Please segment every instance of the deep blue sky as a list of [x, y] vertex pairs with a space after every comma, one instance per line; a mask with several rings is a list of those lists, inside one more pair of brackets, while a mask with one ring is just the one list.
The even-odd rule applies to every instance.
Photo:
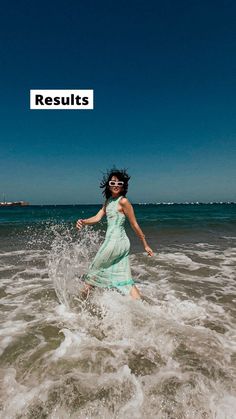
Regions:
[[[4, 191], [8, 200], [27, 200], [34, 204], [98, 203], [103, 201], [99, 184], [103, 171], [114, 165], [128, 168], [131, 178], [128, 196], [132, 202], [236, 200], [235, 186], [236, 172], [236, 29], [236, 2], [211, 0], [119, 1], [62, 0], [36, 2], [13, 0], [2, 4], [0, 23], [1, 41], [1, 62], [0, 189], [0, 201]], [[95, 101], [95, 111], [29, 111], [29, 89], [94, 89]]]

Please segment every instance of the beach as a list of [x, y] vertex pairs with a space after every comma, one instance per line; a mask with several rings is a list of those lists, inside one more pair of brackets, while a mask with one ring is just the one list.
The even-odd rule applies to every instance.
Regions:
[[154, 252], [154, 257], [148, 257], [127, 221], [126, 230], [131, 242], [130, 261], [133, 278], [144, 297], [143, 301], [135, 301], [115, 291], [96, 289], [87, 301], [81, 299], [82, 277], [104, 238], [106, 229], [105, 217], [97, 226], [86, 226], [80, 231], [76, 230], [75, 223], [78, 218], [87, 218], [95, 214], [101, 206], [97, 205], [39, 206], [0, 208], [0, 284], [1, 306], [0, 357], [1, 383], [0, 404], [3, 418], [99, 418], [222, 419], [235, 418], [236, 400], [236, 204], [180, 205], [134, 205], [137, 220]]

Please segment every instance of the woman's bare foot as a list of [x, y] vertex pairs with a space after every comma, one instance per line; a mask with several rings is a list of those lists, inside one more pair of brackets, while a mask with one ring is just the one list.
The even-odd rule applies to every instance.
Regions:
[[132, 287], [130, 291], [130, 294], [133, 300], [134, 299], [141, 299], [141, 295], [137, 287], [135, 285], [133, 286]]

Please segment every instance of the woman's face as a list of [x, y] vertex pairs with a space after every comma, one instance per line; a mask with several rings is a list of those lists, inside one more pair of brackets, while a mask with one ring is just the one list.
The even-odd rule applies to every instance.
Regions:
[[[123, 190], [123, 185], [121, 186], [116, 185], [112, 186], [109, 185], [109, 188], [112, 194], [112, 196], [118, 196]], [[116, 182], [120, 182], [120, 181], [116, 176], [112, 176], [111, 181]]]

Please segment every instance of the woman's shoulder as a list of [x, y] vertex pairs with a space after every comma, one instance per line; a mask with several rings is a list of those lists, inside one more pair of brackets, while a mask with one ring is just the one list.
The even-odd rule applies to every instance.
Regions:
[[125, 205], [129, 203], [130, 203], [130, 202], [127, 197], [121, 196], [120, 200], [119, 201], [121, 205]]

